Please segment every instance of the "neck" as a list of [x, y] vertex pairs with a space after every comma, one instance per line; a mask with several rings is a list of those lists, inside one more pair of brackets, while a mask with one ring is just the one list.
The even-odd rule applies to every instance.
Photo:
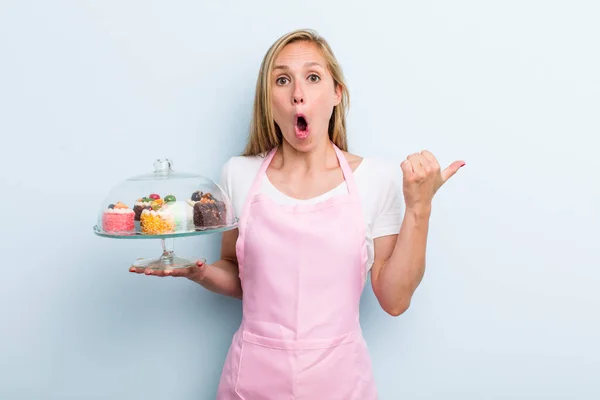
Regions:
[[304, 152], [297, 150], [284, 140], [281, 147], [276, 156], [277, 160], [278, 168], [299, 173], [306, 173], [319, 172], [337, 166], [338, 162], [333, 146], [328, 137], [326, 135], [325, 139], [312, 149], [308, 151]]

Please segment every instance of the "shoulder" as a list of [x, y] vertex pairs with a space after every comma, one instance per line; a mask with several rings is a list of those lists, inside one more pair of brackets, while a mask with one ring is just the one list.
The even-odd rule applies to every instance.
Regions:
[[220, 185], [231, 200], [238, 216], [241, 212], [241, 208], [245, 202], [245, 198], [264, 159], [261, 154], [256, 156], [235, 156], [228, 159], [222, 166], [220, 177]]
[[239, 182], [246, 182], [256, 174], [260, 168], [263, 158], [262, 156], [235, 156], [228, 159], [223, 165], [221, 171], [221, 184], [230, 190], [233, 188], [238, 186]]
[[378, 158], [372, 157], [363, 157], [356, 155], [347, 153], [346, 156], [348, 162], [353, 170], [354, 170], [356, 179], [370, 183], [370, 186], [386, 187], [390, 185], [398, 184], [401, 180], [402, 176], [402, 172], [399, 164]]
[[401, 184], [402, 172], [399, 164], [390, 162], [385, 160], [373, 157], [364, 157], [346, 152], [342, 152], [354, 173], [355, 178], [360, 189], [367, 191], [373, 194], [383, 195], [390, 192], [391, 189], [398, 189], [398, 185]]
[[395, 179], [399, 174], [400, 176], [402, 172], [399, 164], [389, 162], [381, 159], [367, 157], [362, 159], [361, 166], [362, 171], [368, 174], [372, 175], [374, 174], [378, 176], [382, 179]]
[[398, 173], [402, 173], [398, 163], [392, 163], [382, 159], [371, 157], [364, 157], [354, 154], [346, 152], [343, 152], [346, 159], [353, 171], [362, 174], [368, 174], [370, 175], [375, 174], [380, 176], [380, 178], [389, 179], [393, 179]]
[[342, 151], [343, 154], [351, 168], [354, 172], [362, 163], [363, 159], [363, 157], [344, 151]]
[[223, 166], [222, 169], [223, 173], [241, 172], [249, 168], [251, 169], [255, 168], [259, 169], [262, 162], [264, 158], [262, 155], [258, 155], [254, 156], [234, 156], [228, 159]]

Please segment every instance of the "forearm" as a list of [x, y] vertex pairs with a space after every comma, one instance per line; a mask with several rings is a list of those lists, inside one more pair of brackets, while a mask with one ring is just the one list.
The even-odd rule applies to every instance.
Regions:
[[400, 315], [409, 307], [413, 293], [421, 282], [425, 269], [427, 239], [431, 209], [412, 210], [407, 209], [391, 256], [384, 262], [379, 273], [376, 290], [380, 302], [383, 308], [392, 315]]
[[241, 283], [238, 274], [238, 267], [236, 262], [225, 260], [219, 260], [212, 264], [206, 264], [204, 271], [200, 276], [200, 274], [192, 276], [189, 279], [199, 284], [212, 292], [227, 296], [242, 299], [242, 292]]

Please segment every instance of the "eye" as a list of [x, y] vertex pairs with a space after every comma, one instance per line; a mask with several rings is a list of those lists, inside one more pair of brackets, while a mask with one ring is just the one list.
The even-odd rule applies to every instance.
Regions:
[[280, 77], [276, 80], [276, 84], [279, 85], [284, 85], [289, 81], [288, 78], [284, 77]]
[[319, 76], [315, 74], [311, 74], [310, 76], [309, 74], [309, 80], [314, 83], [318, 82], [320, 79], [320, 77]]

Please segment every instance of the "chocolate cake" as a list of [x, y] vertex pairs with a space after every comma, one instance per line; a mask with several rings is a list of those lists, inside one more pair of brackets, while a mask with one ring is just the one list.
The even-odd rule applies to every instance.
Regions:
[[226, 225], [226, 207], [225, 203], [217, 199], [210, 193], [205, 193], [198, 191], [192, 194], [190, 203], [193, 207], [193, 220], [196, 228], [211, 228]]
[[134, 207], [133, 209], [135, 213], [135, 218], [134, 216], [135, 221], [140, 221], [140, 219], [142, 211], [147, 209], [150, 210], [152, 209], [151, 204], [153, 200], [145, 197], [139, 199], [135, 202]]

